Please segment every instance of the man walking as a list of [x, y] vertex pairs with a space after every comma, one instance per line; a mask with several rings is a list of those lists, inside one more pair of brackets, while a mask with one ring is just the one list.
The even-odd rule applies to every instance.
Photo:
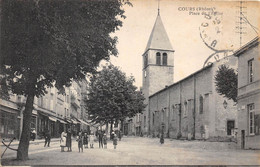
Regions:
[[49, 130], [47, 128], [45, 131], [45, 143], [44, 147], [46, 147], [46, 144], [49, 148], [50, 146], [51, 134]]
[[103, 133], [104, 132], [100, 131], [98, 133], [99, 147], [100, 149], [100, 145], [103, 149]]
[[66, 144], [67, 148], [68, 148], [67, 152], [72, 152], [72, 148], [71, 150], [72, 144], [71, 134], [71, 130], [70, 127], [67, 131]]

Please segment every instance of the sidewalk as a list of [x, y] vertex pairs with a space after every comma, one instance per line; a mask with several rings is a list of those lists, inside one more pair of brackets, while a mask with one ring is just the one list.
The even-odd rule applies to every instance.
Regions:
[[[30, 144], [35, 144], [44, 143], [45, 141], [45, 139], [35, 139], [33, 142], [31, 139]], [[12, 141], [11, 146], [18, 146], [19, 144], [19, 140], [13, 140], [13, 143]], [[60, 138], [51, 138], [51, 142], [55, 142], [60, 141]], [[7, 139], [5, 140], [4, 141], [7, 146], [10, 142], [10, 139]], [[1, 147], [5, 147], [2, 142], [1, 143]]]

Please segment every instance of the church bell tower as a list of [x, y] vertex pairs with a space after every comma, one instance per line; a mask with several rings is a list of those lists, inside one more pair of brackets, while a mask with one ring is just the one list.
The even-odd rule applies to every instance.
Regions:
[[143, 71], [142, 80], [142, 91], [144, 95], [145, 99], [145, 103], [147, 106], [145, 110], [142, 115], [142, 120], [141, 129], [143, 134], [149, 134], [149, 120], [150, 114], [148, 102], [149, 102], [149, 96], [153, 95], [153, 94], [169, 85], [173, 84], [174, 68], [174, 51], [171, 44], [163, 24], [160, 15], [158, 8], [158, 14], [154, 25], [144, 52], [142, 56], [143, 58], [143, 66], [142, 73]]

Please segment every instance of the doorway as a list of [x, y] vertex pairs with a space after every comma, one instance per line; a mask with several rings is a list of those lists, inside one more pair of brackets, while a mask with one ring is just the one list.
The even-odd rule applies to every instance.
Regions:
[[232, 129], [236, 128], [235, 127], [235, 121], [233, 120], [228, 120], [227, 123], [227, 135], [232, 135]]
[[241, 149], [244, 149], [245, 147], [245, 130], [241, 130]]

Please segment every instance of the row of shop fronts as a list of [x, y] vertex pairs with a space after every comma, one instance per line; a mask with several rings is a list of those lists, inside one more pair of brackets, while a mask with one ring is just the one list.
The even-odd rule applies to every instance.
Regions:
[[[43, 138], [46, 132], [49, 131], [51, 135], [51, 137], [60, 137], [60, 135], [63, 131], [69, 129], [67, 128], [71, 128], [73, 136], [74, 135], [75, 135], [81, 130], [85, 131], [89, 131], [90, 128], [88, 123], [82, 120], [76, 118], [66, 119], [60, 118], [45, 112], [35, 110], [34, 109], [32, 113], [31, 124], [31, 130], [35, 129], [36, 133], [36, 138]], [[17, 109], [8, 108], [3, 106], [1, 106], [0, 111], [0, 134], [2, 139], [11, 138], [16, 137], [14, 138], [19, 139], [21, 135], [23, 121], [23, 117], [22, 112]]]

